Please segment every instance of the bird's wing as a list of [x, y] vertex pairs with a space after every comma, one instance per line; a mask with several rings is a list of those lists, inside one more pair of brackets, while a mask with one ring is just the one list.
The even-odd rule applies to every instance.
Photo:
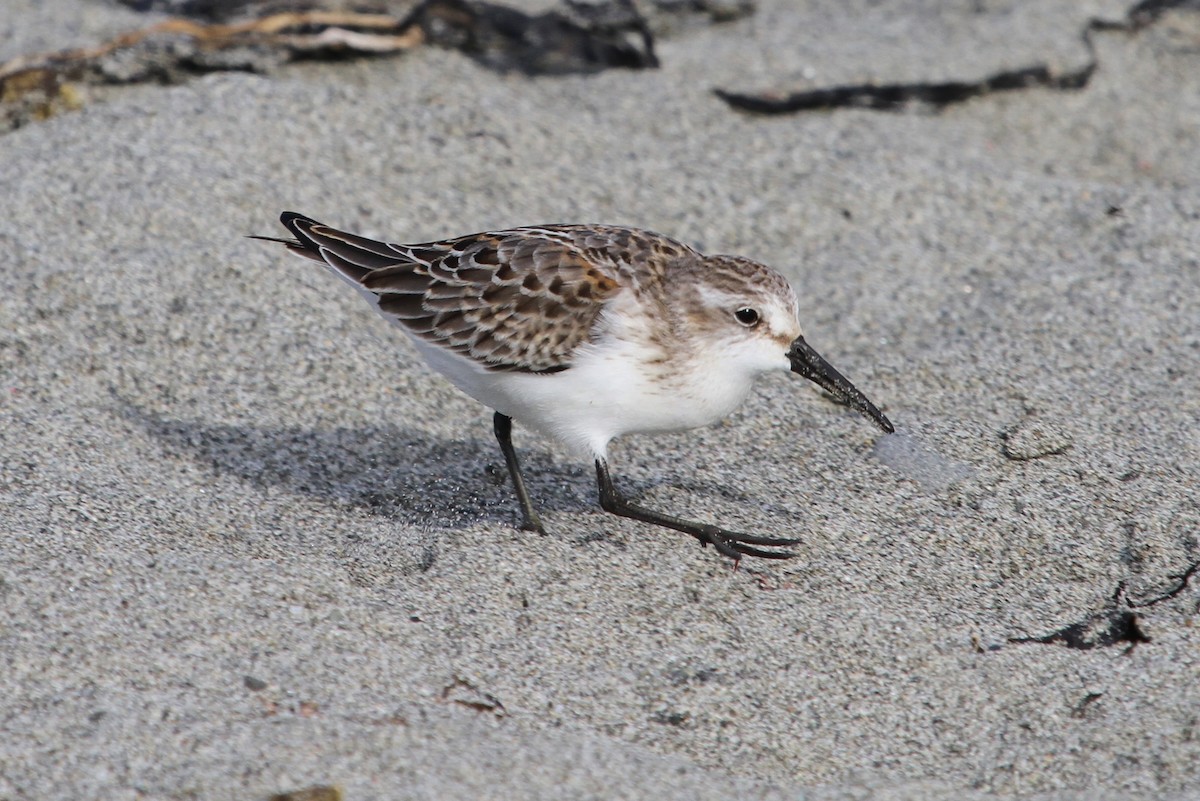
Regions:
[[297, 240], [284, 242], [294, 253], [323, 262], [367, 295], [383, 315], [423, 340], [477, 360], [484, 368], [497, 371], [554, 372], [570, 368], [575, 351], [591, 336], [596, 318], [605, 303], [620, 291], [632, 273], [647, 273], [646, 256], [661, 262], [692, 251], [686, 246], [647, 232], [607, 226], [554, 225], [475, 234], [444, 241], [413, 245], [388, 244], [343, 232], [289, 211], [280, 218]]

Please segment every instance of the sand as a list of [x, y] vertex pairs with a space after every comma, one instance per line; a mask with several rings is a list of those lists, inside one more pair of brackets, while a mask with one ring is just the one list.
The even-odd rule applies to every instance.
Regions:
[[[84, 108], [0, 137], [0, 799], [255, 799], [315, 785], [338, 785], [347, 799], [1143, 799], [1190, 799], [1200, 792], [1200, 578], [1178, 578], [1200, 560], [1200, 160], [1200, 13], [1175, 11], [1139, 34], [1096, 34], [1100, 69], [1083, 92], [1025, 91], [985, 97], [935, 113], [849, 110], [768, 118], [737, 113], [712, 94], [865, 81], [971, 78], [1041, 60], [1069, 69], [1088, 60], [1078, 32], [1090, 14], [1120, 17], [1119, 3], [760, 3], [756, 15], [728, 25], [684, 27], [658, 42], [661, 69], [548, 78], [495, 74], [457, 52], [425, 47], [395, 58], [292, 65], [265, 76], [223, 72], [180, 84], [87, 91]], [[411, 346], [330, 276], [245, 234], [279, 235], [283, 208], [392, 241], [420, 241], [501, 226], [560, 221], [628, 223], [775, 265], [795, 283], [809, 340], [890, 415], [900, 431], [890, 438], [791, 375], [770, 376], [723, 426], [617, 443], [613, 464], [620, 486], [650, 506], [765, 534], [803, 538], [795, 561], [731, 565], [686, 538], [600, 512], [590, 465], [518, 428], [516, 440], [550, 535], [523, 533], [486, 411], [423, 367]], [[85, 44], [144, 20], [108, 4], [57, 1], [11, 5], [0, 54]]]

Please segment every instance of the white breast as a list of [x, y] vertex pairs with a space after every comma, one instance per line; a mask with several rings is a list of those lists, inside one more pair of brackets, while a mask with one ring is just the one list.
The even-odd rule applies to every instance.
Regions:
[[631, 343], [618, 341], [585, 350], [568, 371], [549, 375], [505, 374], [496, 384], [513, 403], [501, 411], [517, 420], [596, 458], [604, 455], [610, 439], [626, 434], [677, 431], [708, 425], [726, 416], [744, 399], [752, 384], [751, 380], [732, 380], [726, 375], [709, 375], [693, 370], [677, 371], [685, 365], [647, 365], [644, 353]]
[[578, 350], [569, 369], [554, 373], [490, 372], [471, 359], [412, 336], [413, 341], [428, 363], [467, 395], [527, 426], [559, 441], [581, 454], [602, 458], [611, 439], [625, 434], [677, 431], [709, 425], [726, 416], [744, 400], [758, 372], [736, 353], [722, 347], [676, 349], [677, 343], [652, 344], [645, 327], [654, 323], [643, 314], [625, 314], [620, 304], [605, 311], [609, 314], [600, 327], [607, 332]]

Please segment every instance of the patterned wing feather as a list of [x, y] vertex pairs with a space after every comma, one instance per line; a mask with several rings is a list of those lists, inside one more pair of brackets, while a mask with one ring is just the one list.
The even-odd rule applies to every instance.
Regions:
[[487, 369], [501, 371], [554, 372], [570, 368], [573, 353], [588, 338], [603, 304], [620, 290], [618, 274], [628, 264], [620, 250], [610, 253], [600, 246], [593, 228], [581, 226], [553, 226], [476, 234], [440, 242], [411, 245], [387, 244], [342, 232], [289, 212], [281, 220], [298, 239], [288, 247], [302, 255], [324, 262], [373, 297], [381, 312], [421, 339], [478, 360]]

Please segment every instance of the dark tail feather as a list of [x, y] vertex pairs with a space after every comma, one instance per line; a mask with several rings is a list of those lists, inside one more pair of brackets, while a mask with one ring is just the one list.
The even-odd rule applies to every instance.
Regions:
[[259, 235], [247, 235], [247, 238], [264, 241], [281, 243], [290, 247], [301, 247], [301, 243], [295, 240]]
[[280, 215], [280, 221], [297, 238], [292, 240], [266, 236], [251, 235], [247, 238], [280, 243], [286, 246], [290, 252], [320, 262], [324, 262], [317, 244], [308, 234], [308, 229], [319, 223], [298, 213], [286, 211]]
[[313, 226], [320, 225], [317, 221], [295, 212], [285, 211], [280, 214], [280, 221], [303, 245], [316, 249], [316, 244], [308, 232]]
[[374, 271], [403, 264], [412, 264], [411, 256], [383, 242], [370, 239], [329, 227], [298, 213], [284, 211], [280, 218], [282, 224], [295, 236], [294, 240], [257, 236], [251, 238], [283, 243], [292, 253], [326, 264], [354, 284], [361, 285], [365, 278]]

